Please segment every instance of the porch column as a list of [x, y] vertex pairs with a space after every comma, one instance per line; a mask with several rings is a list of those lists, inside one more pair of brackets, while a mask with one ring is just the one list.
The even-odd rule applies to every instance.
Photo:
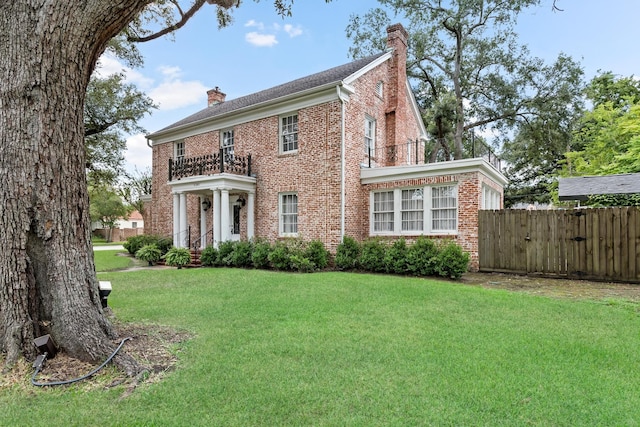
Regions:
[[204, 249], [206, 246], [206, 240], [208, 229], [207, 231], [206, 211], [204, 210], [203, 203], [206, 199], [206, 196], [199, 196], [200, 208], [200, 249]]
[[246, 210], [247, 218], [247, 240], [251, 240], [254, 236], [254, 225], [255, 211], [254, 213], [255, 207], [255, 193], [251, 192], [248, 192], [247, 203], [247, 212]]
[[221, 241], [226, 241], [231, 240], [229, 211], [230, 207], [229, 202], [229, 189], [224, 187], [221, 191]]
[[214, 188], [213, 193], [213, 207], [212, 211], [213, 215], [213, 227], [214, 231], [213, 242], [214, 247], [217, 249], [221, 239], [221, 203], [220, 190]]
[[180, 232], [179, 247], [187, 247], [188, 234], [187, 213], [187, 199], [185, 193], [180, 193], [179, 196], [180, 206], [180, 210], [179, 215], [180, 219], [179, 223], [180, 228]]
[[173, 245], [177, 247], [179, 246], [180, 236], [180, 195], [177, 193], [173, 193]]

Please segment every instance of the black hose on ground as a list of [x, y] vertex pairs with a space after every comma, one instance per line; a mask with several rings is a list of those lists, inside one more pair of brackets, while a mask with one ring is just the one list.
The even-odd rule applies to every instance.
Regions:
[[119, 345], [111, 355], [98, 367], [87, 374], [81, 377], [69, 380], [61, 381], [56, 381], [52, 382], [42, 383], [36, 381], [36, 377], [39, 373], [43, 367], [46, 360], [47, 352], [44, 353], [43, 357], [39, 356], [36, 360], [36, 370], [32, 376], [31, 383], [35, 386], [41, 387], [48, 386], [53, 386], [69, 384], [75, 383], [91, 377], [107, 365], [116, 355], [126, 341], [133, 338], [128, 337], [123, 339]]

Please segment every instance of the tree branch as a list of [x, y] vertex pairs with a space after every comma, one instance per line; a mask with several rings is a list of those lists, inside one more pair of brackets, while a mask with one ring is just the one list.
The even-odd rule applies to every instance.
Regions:
[[127, 41], [134, 42], [145, 42], [156, 39], [172, 32], [182, 27], [192, 18], [194, 14], [200, 10], [205, 3], [213, 4], [213, 0], [196, 0], [189, 10], [183, 12], [181, 8], [177, 7], [177, 9], [180, 13], [181, 19], [173, 25], [170, 26], [153, 34], [147, 36], [141, 37], [133, 37], [129, 36]]

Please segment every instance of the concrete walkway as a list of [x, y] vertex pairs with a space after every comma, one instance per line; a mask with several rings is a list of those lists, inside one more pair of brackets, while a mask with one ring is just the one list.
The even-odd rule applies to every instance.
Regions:
[[123, 246], [120, 244], [113, 244], [115, 245], [95, 246], [94, 245], [93, 250], [96, 251], [115, 250], [125, 250]]

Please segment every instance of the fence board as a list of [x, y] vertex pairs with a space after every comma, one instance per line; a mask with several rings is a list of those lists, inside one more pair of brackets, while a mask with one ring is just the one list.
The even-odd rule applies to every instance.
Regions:
[[479, 211], [479, 258], [481, 271], [503, 271], [519, 273], [533, 273], [545, 275], [606, 280], [640, 282], [640, 208], [636, 207], [539, 211], [510, 210], [494, 211]]

